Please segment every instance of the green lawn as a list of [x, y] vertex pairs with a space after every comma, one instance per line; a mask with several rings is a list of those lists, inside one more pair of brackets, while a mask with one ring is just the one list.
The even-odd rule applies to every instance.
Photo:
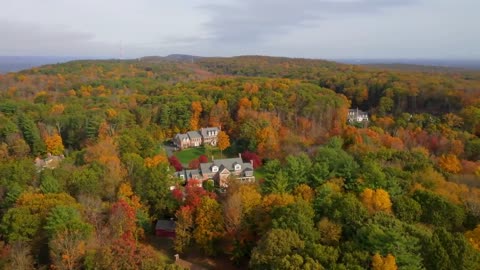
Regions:
[[[222, 158], [221, 151], [217, 148], [211, 148], [209, 153], [208, 154], [206, 148], [202, 146], [202, 147], [195, 148], [191, 148], [175, 152], [174, 153], [175, 156], [179, 159], [181, 163], [187, 164], [192, 160], [197, 158], [201, 155], [206, 155], [210, 161], [212, 155], [217, 159]], [[227, 155], [227, 151], [223, 151], [223, 158], [225, 158], [232, 157]]]
[[258, 181], [264, 178], [265, 176], [265, 172], [263, 166], [254, 170], [254, 175], [257, 181]]
[[192, 160], [197, 158], [201, 155], [204, 155], [205, 153], [205, 149], [204, 147], [200, 147], [198, 148], [193, 148], [187, 149], [180, 151], [174, 152], [174, 155], [179, 159], [181, 163], [185, 163], [187, 164]]

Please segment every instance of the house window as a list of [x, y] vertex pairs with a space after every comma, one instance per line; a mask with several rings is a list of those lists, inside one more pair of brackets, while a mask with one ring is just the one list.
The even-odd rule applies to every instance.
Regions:
[[240, 164], [236, 164], [235, 167], [235, 171], [237, 171], [241, 170], [241, 165]]
[[218, 172], [218, 168], [219, 170], [218, 166], [213, 166], [212, 168], [212, 172]]

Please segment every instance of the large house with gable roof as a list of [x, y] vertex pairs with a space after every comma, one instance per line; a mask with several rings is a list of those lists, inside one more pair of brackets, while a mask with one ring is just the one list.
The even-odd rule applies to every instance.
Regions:
[[207, 163], [200, 163], [199, 169], [192, 169], [188, 170], [186, 169], [175, 173], [175, 177], [183, 179], [186, 181], [192, 179], [198, 180], [202, 183], [207, 180], [212, 179], [219, 187], [224, 188], [228, 187], [228, 178], [234, 177], [243, 182], [254, 182], [255, 178], [253, 174], [253, 162], [243, 162], [240, 153], [238, 158], [217, 159]]
[[220, 129], [217, 127], [208, 127], [206, 128], [202, 128], [198, 131], [189, 131], [185, 133], [180, 133], [176, 134], [173, 140], [174, 143], [178, 148], [183, 149], [194, 147], [198, 147], [202, 145], [209, 144], [213, 146], [216, 146]]
[[348, 113], [348, 122], [353, 123], [358, 123], [367, 122], [369, 121], [368, 114], [367, 112], [362, 111], [357, 108], [355, 109], [350, 109]]

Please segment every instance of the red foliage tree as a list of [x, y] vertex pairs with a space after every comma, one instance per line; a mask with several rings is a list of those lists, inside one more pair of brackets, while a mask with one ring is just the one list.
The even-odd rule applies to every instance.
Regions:
[[208, 163], [208, 157], [205, 155], [201, 155], [198, 159], [199, 162], [202, 163]]
[[200, 181], [195, 179], [189, 179], [187, 184], [185, 187], [185, 205], [195, 208], [201, 203], [201, 199], [205, 196], [207, 196], [211, 198], [215, 198], [216, 197], [215, 193], [211, 192], [208, 191], [203, 188]]
[[134, 241], [135, 239], [136, 225], [135, 220], [136, 222], [136, 216], [135, 209], [128, 204], [124, 199], [121, 199], [112, 205], [110, 217], [110, 224], [115, 234], [121, 238], [121, 239]]
[[183, 201], [184, 197], [183, 193], [183, 189], [178, 186], [176, 186], [175, 189], [172, 190], [172, 194], [173, 198], [177, 200], [177, 201], [181, 203]]
[[172, 155], [172, 156], [168, 158], [168, 160], [171, 166], [175, 168], [176, 171], [180, 171], [184, 168], [183, 167], [181, 163], [178, 159], [177, 157]]
[[255, 169], [262, 166], [262, 162], [260, 158], [256, 153], [248, 151], [244, 151], [241, 155], [244, 162], [248, 162], [253, 161], [253, 168]]
[[199, 159], [192, 159], [194, 160], [190, 161], [189, 166], [190, 169], [198, 169], [200, 164], [200, 163]]

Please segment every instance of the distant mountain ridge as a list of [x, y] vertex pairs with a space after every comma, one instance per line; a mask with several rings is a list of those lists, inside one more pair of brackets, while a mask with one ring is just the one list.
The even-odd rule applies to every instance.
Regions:
[[169, 54], [171, 55], [163, 56], [147, 56], [139, 58], [139, 60], [144, 61], [160, 61], [165, 60], [181, 62], [188, 62], [196, 60], [205, 57], [191, 55], [183, 54]]
[[334, 61], [342, 63], [358, 65], [371, 66], [381, 68], [402, 69], [406, 70], [419, 71], [425, 69], [429, 69], [434, 68], [435, 71], [450, 69], [457, 69], [480, 70], [480, 59], [334, 59]]
[[66, 57], [44, 56], [0, 56], [0, 74], [4, 73], [13, 72], [40, 66], [48, 64], [54, 64], [61, 63], [69, 61], [82, 59], [78, 57]]
[[[145, 56], [136, 59], [140, 61], [151, 62], [159, 62], [168, 61], [190, 63], [188, 62], [207, 61], [213, 61], [216, 59], [237, 59], [254, 58], [272, 61], [306, 60], [317, 62], [357, 65], [372, 68], [431, 72], [452, 72], [474, 70], [480, 70], [480, 60], [452, 60], [430, 59], [334, 59], [328, 60], [285, 57], [274, 57], [255, 55], [247, 55], [227, 57], [207, 57], [185, 54], [171, 54], [166, 56]], [[44, 65], [62, 63], [74, 60], [89, 59], [96, 59], [91, 57], [37, 56], [0, 56], [0, 74], [10, 72], [14, 72]], [[97, 58], [104, 60], [105, 58]]]

